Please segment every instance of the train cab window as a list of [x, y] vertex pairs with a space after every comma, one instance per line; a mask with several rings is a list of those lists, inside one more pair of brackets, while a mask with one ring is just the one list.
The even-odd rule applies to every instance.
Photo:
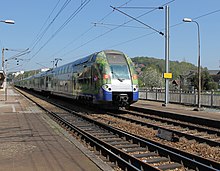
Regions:
[[125, 56], [123, 54], [119, 54], [109, 53], [105, 56], [107, 56], [108, 63], [109, 63], [112, 75], [112, 78], [115, 79], [123, 80], [124, 79], [130, 79], [129, 69], [128, 66]]
[[110, 67], [112, 75], [112, 78], [115, 79], [130, 79], [130, 75], [129, 73], [128, 66], [124, 64], [111, 64]]

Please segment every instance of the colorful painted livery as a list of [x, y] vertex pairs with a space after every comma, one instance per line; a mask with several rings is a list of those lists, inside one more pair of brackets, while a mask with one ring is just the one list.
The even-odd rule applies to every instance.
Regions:
[[76, 61], [50, 70], [18, 81], [15, 81], [15, 85], [21, 87], [43, 92], [50, 94], [54, 94], [59, 96], [63, 96], [79, 100], [83, 100], [95, 104], [100, 104], [103, 106], [113, 108], [125, 107], [130, 105], [138, 100], [138, 79], [132, 62], [130, 58], [122, 52], [113, 50], [105, 50], [90, 55]]

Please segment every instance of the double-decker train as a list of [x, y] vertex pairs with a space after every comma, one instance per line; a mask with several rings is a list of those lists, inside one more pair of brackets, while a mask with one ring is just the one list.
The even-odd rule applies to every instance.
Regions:
[[55, 95], [62, 96], [74, 99], [81, 100], [94, 104], [98, 104], [104, 107], [115, 108], [123, 107], [127, 107], [138, 100], [138, 79], [132, 62], [130, 58], [123, 53], [119, 51], [111, 50], [105, 50], [103, 51], [97, 52], [83, 58], [59, 67], [20, 80], [14, 81], [15, 86], [16, 86]]

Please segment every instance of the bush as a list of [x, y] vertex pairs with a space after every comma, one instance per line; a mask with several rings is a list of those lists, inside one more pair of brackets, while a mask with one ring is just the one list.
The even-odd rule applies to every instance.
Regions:
[[209, 82], [207, 88], [207, 90], [217, 90], [218, 88], [218, 84], [215, 82]]

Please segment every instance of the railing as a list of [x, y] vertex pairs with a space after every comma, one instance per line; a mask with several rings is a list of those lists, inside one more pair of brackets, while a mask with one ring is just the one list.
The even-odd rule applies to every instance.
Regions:
[[[188, 92], [180, 90], [171, 90], [169, 93], [169, 102], [174, 103], [197, 106], [195, 105], [197, 105], [198, 95], [197, 91], [192, 92]], [[212, 91], [208, 92], [201, 92], [200, 102], [202, 106], [211, 107], [215, 107], [220, 108], [220, 91]], [[165, 97], [165, 90], [163, 89], [145, 89], [143, 88], [139, 90], [139, 99], [143, 99], [157, 101], [164, 101]]]

